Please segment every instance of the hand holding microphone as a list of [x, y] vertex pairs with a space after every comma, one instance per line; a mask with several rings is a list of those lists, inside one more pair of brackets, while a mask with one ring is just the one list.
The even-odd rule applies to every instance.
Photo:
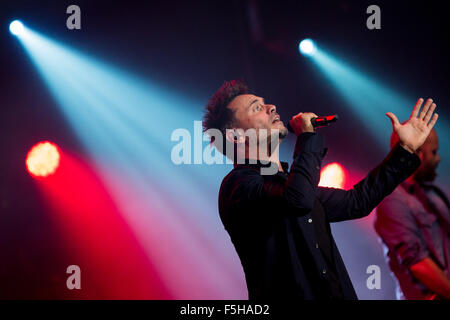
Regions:
[[315, 114], [310, 112], [304, 113], [301, 112], [296, 115], [292, 117], [288, 124], [288, 130], [294, 133], [298, 135], [305, 132], [315, 132], [315, 129], [312, 124], [311, 119], [319, 117]]
[[300, 113], [295, 116], [288, 122], [287, 127], [289, 131], [298, 135], [305, 132], [315, 132], [315, 128], [320, 127], [327, 126], [331, 123], [335, 122], [339, 119], [337, 114], [328, 116], [319, 117], [313, 113]]

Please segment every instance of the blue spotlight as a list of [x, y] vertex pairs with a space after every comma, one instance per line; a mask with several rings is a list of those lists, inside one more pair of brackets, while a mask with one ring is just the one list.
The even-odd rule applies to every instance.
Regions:
[[[131, 229], [155, 266], [159, 276], [175, 298], [212, 298], [222, 299], [235, 296], [244, 299], [246, 294], [245, 284], [237, 283], [241, 266], [232, 248], [226, 234], [221, 232], [220, 220], [210, 214], [218, 209], [208, 199], [215, 195], [211, 194], [220, 184], [220, 179], [230, 170], [229, 166], [187, 165], [179, 166], [170, 161], [174, 143], [171, 137], [174, 130], [185, 128], [187, 133], [193, 135], [195, 156], [196, 139], [202, 139], [201, 125], [198, 133], [187, 130], [192, 128], [193, 120], [198, 118], [202, 101], [178, 92], [175, 88], [166, 87], [111, 65], [81, 51], [58, 42], [24, 25], [24, 32], [17, 39], [31, 59], [63, 114], [88, 153], [89, 163], [95, 170], [120, 211], [125, 223], [129, 223]], [[179, 236], [163, 239], [155, 226], [155, 220], [161, 228]], [[163, 240], [167, 251], [183, 251], [178, 255], [166, 255], [159, 244]], [[196, 286], [198, 276], [192, 276], [196, 271], [201, 277], [206, 286]], [[198, 181], [203, 176], [199, 187], [195, 187], [192, 181]], [[183, 141], [191, 146], [190, 137]], [[136, 201], [130, 206], [130, 195]], [[183, 272], [178, 271], [178, 265], [183, 265]], [[218, 258], [209, 255], [219, 253]], [[192, 206], [185, 206], [191, 200]]]
[[313, 41], [310, 39], [303, 39], [299, 44], [299, 50], [301, 54], [308, 56], [312, 56], [316, 51], [316, 47], [314, 41]]
[[15, 20], [11, 22], [9, 28], [11, 33], [17, 36], [19, 36], [23, 33], [24, 29], [24, 27], [21, 21], [19, 20]]

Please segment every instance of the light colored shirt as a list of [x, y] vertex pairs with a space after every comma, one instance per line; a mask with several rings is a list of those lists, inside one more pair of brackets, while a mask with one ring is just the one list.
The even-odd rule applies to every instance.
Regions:
[[377, 218], [375, 222], [375, 229], [385, 245], [389, 265], [396, 278], [398, 287], [398, 298], [415, 299], [430, 299], [434, 293], [429, 290], [413, 276], [409, 268], [425, 258], [429, 257], [450, 277], [449, 259], [450, 255], [450, 212], [448, 204], [448, 197], [434, 185], [420, 185], [416, 182], [406, 181], [390, 195], [384, 199], [377, 209]]

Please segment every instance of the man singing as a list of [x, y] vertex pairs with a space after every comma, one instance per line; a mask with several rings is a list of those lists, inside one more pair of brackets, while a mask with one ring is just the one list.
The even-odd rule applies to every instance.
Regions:
[[[219, 194], [219, 209], [220, 217], [238, 253], [245, 273], [249, 299], [292, 299], [301, 300], [358, 299], [331, 233], [330, 222], [343, 221], [367, 216], [378, 204], [419, 167], [421, 159], [414, 153], [424, 142], [437, 120], [437, 114], [432, 115], [436, 106], [429, 98], [419, 114], [423, 99], [417, 102], [408, 121], [402, 125], [393, 113], [385, 114], [391, 119], [394, 131], [399, 136], [399, 142], [382, 162], [349, 191], [318, 187], [322, 159], [326, 155], [322, 136], [316, 132], [310, 120], [317, 116], [313, 113], [298, 113], [289, 122], [297, 137], [291, 168], [278, 158], [278, 146], [271, 146], [269, 156], [261, 158], [259, 152], [252, 152], [260, 147], [249, 142], [248, 136], [239, 135], [239, 129], [245, 130], [268, 131], [269, 141], [280, 141], [289, 133], [276, 111], [276, 107], [265, 102], [263, 98], [248, 93], [246, 86], [243, 82], [233, 80], [222, 85], [209, 101], [203, 123], [204, 131], [214, 128], [222, 131], [223, 139], [212, 141], [219, 151], [228, 156], [231, 148], [233, 152], [234, 169], [223, 179]], [[274, 175], [261, 174], [261, 169], [268, 165], [279, 167]], [[272, 132], [277, 135], [277, 139], [270, 139]]]

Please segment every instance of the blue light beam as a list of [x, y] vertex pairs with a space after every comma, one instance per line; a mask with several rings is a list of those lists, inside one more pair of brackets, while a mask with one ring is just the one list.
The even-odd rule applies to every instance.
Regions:
[[[224, 165], [210, 166], [203, 165], [177, 166], [172, 163], [170, 156], [173, 143], [170, 139], [172, 131], [179, 128], [191, 129], [204, 104], [170, 88], [166, 88], [114, 67], [84, 53], [61, 44], [25, 27], [24, 32], [18, 38], [42, 77], [75, 133], [92, 157], [96, 168], [130, 226], [136, 234], [166, 284], [177, 299], [209, 299], [246, 298], [245, 282], [242, 276], [240, 263], [218, 218], [216, 202], [217, 192], [211, 185], [217, 186], [229, 167]], [[115, 172], [132, 182], [135, 193], [131, 194], [120, 187], [111, 172]], [[154, 228], [154, 220], [166, 227], [164, 233]], [[199, 286], [197, 280], [201, 277], [204, 285]], [[130, 198], [137, 199], [130, 204]]]
[[[368, 131], [374, 138], [382, 150], [389, 151], [389, 143], [392, 130], [391, 122], [385, 115], [386, 112], [392, 112], [398, 117], [399, 121], [407, 120], [410, 116], [412, 109], [420, 95], [419, 93], [413, 97], [402, 95], [380, 83], [373, 78], [338, 58], [325, 51], [321, 46], [310, 59], [326, 77], [345, 101], [350, 110], [367, 126]], [[435, 128], [440, 138], [440, 150], [442, 159], [450, 158], [450, 149], [448, 143], [444, 143], [444, 139], [450, 135], [450, 128], [447, 118], [446, 120], [441, 113]], [[449, 161], [441, 161], [440, 170], [443, 174], [443, 182], [444, 186], [450, 177], [450, 170]], [[436, 112], [444, 107], [438, 105]], [[435, 98], [437, 105], [440, 102]]]

